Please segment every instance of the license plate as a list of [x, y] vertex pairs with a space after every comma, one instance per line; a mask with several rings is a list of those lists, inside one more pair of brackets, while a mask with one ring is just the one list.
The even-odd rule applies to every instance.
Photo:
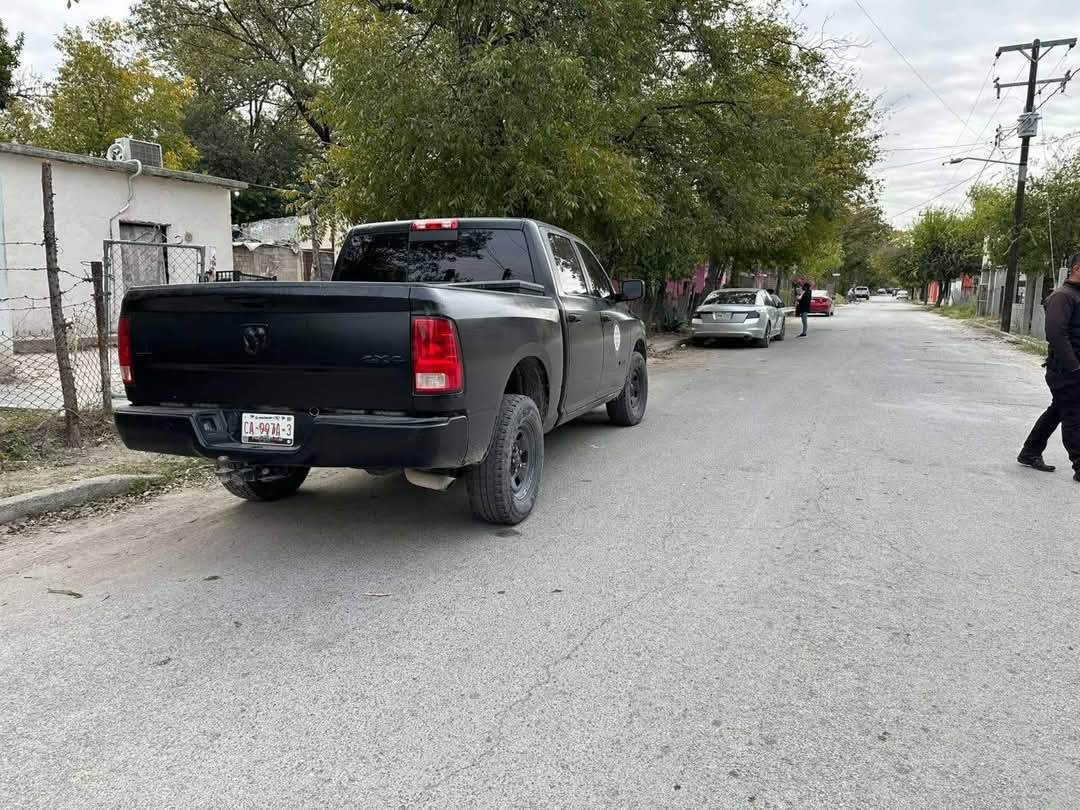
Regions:
[[292, 446], [294, 442], [294, 416], [288, 415], [243, 413], [242, 418], [242, 443], [253, 444]]

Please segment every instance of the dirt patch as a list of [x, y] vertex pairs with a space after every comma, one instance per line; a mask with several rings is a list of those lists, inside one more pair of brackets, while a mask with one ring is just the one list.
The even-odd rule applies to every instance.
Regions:
[[699, 348], [690, 346], [684, 343], [649, 357], [650, 368], [659, 372], [678, 369], [702, 366], [708, 358], [707, 353]]
[[[32, 410], [1, 410], [0, 415], [0, 497], [7, 497], [98, 476], [116, 474], [152, 474], [169, 478], [190, 468], [194, 460], [132, 451], [121, 445], [110, 418], [103, 414], [83, 414], [81, 424], [83, 445], [79, 448], [69, 448], [64, 445], [64, 419], [59, 413]], [[206, 462], [196, 462], [203, 467]]]
[[[154, 480], [124, 495], [95, 501], [73, 508], [44, 514], [0, 526], [0, 549], [12, 538], [41, 529], [58, 526], [71, 520], [115, 514], [147, 502], [164, 494], [185, 489], [209, 486], [214, 480], [212, 465], [204, 459], [168, 457], [163, 461], [161, 457], [140, 453], [152, 460], [142, 462], [140, 472], [157, 476]], [[87, 472], [86, 476], [77, 475], [77, 479], [99, 474]], [[129, 467], [119, 471], [127, 474], [134, 471]]]

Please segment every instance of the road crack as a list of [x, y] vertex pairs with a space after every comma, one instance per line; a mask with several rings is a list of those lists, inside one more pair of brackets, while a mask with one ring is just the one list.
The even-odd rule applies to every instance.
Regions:
[[673, 587], [688, 581], [692, 568], [688, 568], [674, 583], [666, 584], [642, 593], [627, 601], [591, 627], [572, 644], [570, 648], [543, 666], [542, 675], [529, 686], [522, 695], [509, 703], [496, 714], [494, 730], [485, 737], [491, 741], [468, 762], [439, 776], [427, 784], [408, 804], [412, 805], [431, 800], [437, 791], [460, 776], [478, 767], [500, 750], [506, 741], [505, 727], [510, 718], [519, 710], [529, 704], [540, 690], [551, 684], [555, 677], [555, 670], [573, 658], [602, 631], [633, 608]]

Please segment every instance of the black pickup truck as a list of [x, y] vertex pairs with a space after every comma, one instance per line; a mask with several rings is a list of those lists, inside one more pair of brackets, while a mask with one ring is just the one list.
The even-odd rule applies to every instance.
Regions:
[[352, 467], [379, 474], [403, 470], [412, 483], [442, 490], [463, 476], [474, 515], [495, 523], [516, 524], [528, 516], [540, 491], [546, 432], [605, 403], [611, 422], [630, 427], [644, 417], [648, 392], [645, 329], [622, 303], [642, 296], [641, 281], [623, 281], [617, 292], [594, 253], [579, 239], [558, 228], [527, 219], [449, 219], [386, 223], [353, 228], [347, 235], [330, 282], [220, 283], [131, 289], [124, 297], [118, 328], [118, 354], [129, 405], [116, 410], [115, 421], [124, 443], [131, 449], [216, 459], [219, 479], [232, 494], [251, 500], [276, 500], [297, 492], [312, 467]]

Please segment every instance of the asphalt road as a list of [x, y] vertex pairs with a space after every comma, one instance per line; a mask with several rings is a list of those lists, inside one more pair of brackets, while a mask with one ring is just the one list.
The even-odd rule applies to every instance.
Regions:
[[[901, 304], [874, 302], [811, 321], [811, 336], [760, 348], [690, 349], [654, 366], [648, 420], [637, 429], [616, 429], [594, 416], [550, 435], [543, 496], [533, 517], [514, 532], [473, 523], [461, 492], [439, 495], [357, 472], [321, 473], [292, 501], [263, 506], [240, 503], [216, 488], [179, 493], [121, 513], [6, 540], [0, 557], [0, 807], [509, 806], [745, 807], [784, 806], [1062, 807], [1080, 804], [1080, 611], [1079, 488], [1065, 472], [1044, 476], [1014, 464], [1015, 452], [1047, 398], [1037, 360], [972, 329]], [[48, 593], [47, 588], [79, 591], [83, 599]], [[1057, 444], [1047, 458], [1066, 464]]]

